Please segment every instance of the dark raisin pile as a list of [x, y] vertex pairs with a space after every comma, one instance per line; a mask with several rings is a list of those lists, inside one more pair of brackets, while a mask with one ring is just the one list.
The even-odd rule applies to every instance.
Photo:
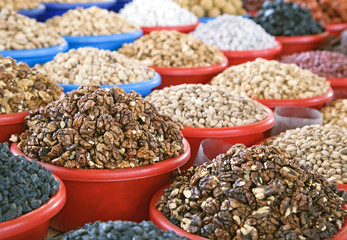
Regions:
[[60, 183], [52, 175], [52, 171], [48, 171], [40, 164], [34, 161], [29, 161], [23, 157], [19, 156], [14, 156], [10, 151], [7, 143], [0, 143], [0, 222], [11, 220], [38, 208], [44, 204], [56, 193]]
[[274, 36], [297, 36], [318, 34], [324, 32], [324, 29], [321, 24], [314, 19], [312, 15], [310, 10], [303, 8], [297, 4], [293, 3], [287, 3], [282, 0], [277, 0], [272, 2], [270, 1], [264, 3], [262, 7], [259, 11], [257, 15], [252, 19], [257, 23], [261, 25], [267, 32]]

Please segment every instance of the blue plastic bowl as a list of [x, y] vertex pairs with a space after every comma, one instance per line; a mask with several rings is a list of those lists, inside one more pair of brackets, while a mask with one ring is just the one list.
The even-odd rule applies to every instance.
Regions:
[[51, 18], [58, 15], [62, 15], [66, 12], [71, 9], [74, 9], [78, 7], [87, 8], [94, 6], [96, 6], [100, 8], [109, 9], [115, 4], [117, 0], [106, 0], [103, 2], [98, 2], [78, 3], [42, 3], [44, 4], [46, 8], [46, 12], [40, 18], [41, 21], [45, 21], [46, 19]]
[[111, 11], [112, 10], [116, 12], [119, 12], [120, 10], [120, 9], [124, 8], [125, 4], [132, 2], [132, 0], [117, 0], [116, 4], [111, 7]]
[[[139, 93], [144, 97], [150, 94], [153, 88], [158, 87], [161, 83], [161, 76], [157, 73], [155, 73], [155, 76], [151, 79], [146, 81], [135, 83], [124, 84], [112, 85], [99, 85], [103, 88], [110, 88], [116, 86], [120, 87], [121, 88], [126, 92], [128, 93], [132, 90]], [[65, 84], [58, 83], [58, 85], [62, 86], [64, 89], [64, 93], [70, 92], [70, 91], [78, 89], [81, 85]]]
[[26, 63], [31, 67], [32, 67], [36, 64], [41, 64], [52, 60], [57, 54], [61, 52], [65, 52], [68, 48], [68, 46], [67, 42], [62, 43], [62, 44], [50, 47], [44, 48], [33, 49], [19, 50], [8, 50], [0, 51], [0, 54], [4, 56], [5, 57], [10, 57], [17, 60], [18, 63], [20, 61]]
[[32, 9], [23, 9], [18, 11], [18, 13], [24, 15], [28, 17], [33, 18], [37, 20], [39, 19], [40, 15], [43, 15], [44, 14], [46, 9], [44, 5], [42, 4], [40, 4], [40, 6], [36, 8]]
[[135, 41], [135, 40], [143, 35], [143, 31], [142, 30], [138, 30], [138, 31], [127, 33], [107, 35], [91, 36], [63, 36], [68, 43], [69, 45], [69, 49], [76, 49], [82, 47], [93, 47], [101, 49], [112, 50], [116, 50], [120, 48], [124, 43], [130, 43]]

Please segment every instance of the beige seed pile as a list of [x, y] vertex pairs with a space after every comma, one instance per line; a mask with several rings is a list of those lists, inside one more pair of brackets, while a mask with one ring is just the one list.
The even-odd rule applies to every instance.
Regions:
[[187, 8], [197, 16], [200, 17], [215, 17], [223, 14], [240, 15], [246, 14], [246, 10], [242, 7], [242, 0], [174, 0], [177, 2], [183, 7]]
[[273, 145], [281, 147], [287, 151], [292, 157], [298, 159], [301, 164], [309, 163], [312, 170], [316, 171], [321, 174], [329, 180], [332, 181], [336, 180], [336, 183], [347, 184], [347, 128], [334, 125], [309, 125], [302, 128], [292, 129], [282, 133], [278, 136], [265, 142], [265, 145]]
[[272, 60], [267, 60], [259, 58], [254, 61], [230, 67], [212, 79], [211, 84], [213, 85], [226, 87], [243, 95], [257, 99], [302, 99], [314, 97], [322, 95], [328, 91], [330, 84], [324, 78], [312, 73], [308, 70], [302, 69], [294, 64], [287, 64]]
[[42, 65], [35, 66], [38, 68], [44, 73], [50, 76], [57, 82], [65, 84], [73, 84], [78, 85], [91, 83], [104, 85], [123, 84], [139, 82], [148, 80], [154, 77], [155, 71], [137, 60], [127, 58], [127, 57], [114, 51], [104, 50], [100, 50], [96, 48], [86, 47], [87, 48], [72, 49], [65, 53], [59, 53], [53, 60]]
[[324, 124], [327, 124], [338, 125], [342, 127], [347, 127], [347, 99], [338, 99], [333, 102], [328, 106], [322, 109], [323, 117]]
[[168, 31], [164, 30], [162, 31], [154, 31], [147, 35], [145, 35], [138, 39], [133, 43], [125, 44], [118, 51], [126, 56], [140, 60], [151, 66], [162, 67], [200, 67], [214, 65], [224, 62], [224, 55], [215, 47], [210, 46], [199, 40], [189, 35], [175, 31]]
[[64, 42], [64, 39], [55, 31], [49, 27], [45, 24], [37, 21], [36, 20], [17, 13], [15, 11], [8, 9], [3, 9], [0, 13], [0, 51], [5, 50], [15, 50], [32, 49], [43, 48], [58, 45]]
[[181, 85], [172, 86], [159, 90], [153, 91], [146, 99], [159, 109], [160, 113], [167, 115], [180, 122], [187, 127], [211, 128], [230, 127], [244, 125], [254, 123], [263, 120], [268, 115], [265, 107], [261, 104], [246, 97], [242, 97], [225, 89], [215, 86], [199, 84], [183, 84]]
[[86, 9], [82, 8], [71, 9], [67, 12], [61, 16], [56, 16], [46, 21], [47, 25], [52, 27], [56, 29], [61, 35], [66, 36], [88, 36], [107, 35], [125, 33], [137, 31], [141, 28], [134, 24], [129, 22], [117, 13], [103, 9], [94, 6]]
[[2, 9], [6, 8], [10, 6], [11, 7], [15, 10], [28, 9], [32, 9], [36, 8], [40, 6], [40, 1], [38, 0], [0, 0], [0, 9]]

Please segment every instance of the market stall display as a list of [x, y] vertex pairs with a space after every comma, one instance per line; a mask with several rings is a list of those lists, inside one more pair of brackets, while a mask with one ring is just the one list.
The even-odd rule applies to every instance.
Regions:
[[[234, 93], [223, 87], [199, 84], [182, 84], [153, 91], [146, 99], [158, 108], [159, 112], [167, 115], [184, 125], [182, 133], [191, 145], [191, 160], [182, 169], [186, 169], [192, 166], [199, 148], [201, 141], [207, 138], [217, 138], [229, 143], [243, 143], [247, 145], [251, 145], [264, 137], [263, 133], [274, 125], [274, 117], [272, 112], [263, 105], [246, 97], [242, 97]], [[253, 129], [251, 132], [247, 129]]]
[[51, 102], [60, 99], [62, 92], [62, 88], [50, 78], [47, 76], [38, 72], [36, 68], [30, 68], [26, 63], [17, 63], [14, 59], [8, 58], [10, 57], [5, 58], [0, 55], [0, 85], [1, 89], [0, 94], [0, 129], [1, 133], [0, 138], [0, 142], [4, 142], [9, 140], [11, 134], [17, 134], [21, 133], [24, 127], [23, 123], [25, 118], [29, 113], [29, 111], [46, 105]]
[[32, 239], [45, 238], [48, 228], [49, 219], [55, 215], [63, 206], [66, 198], [65, 187], [52, 173], [36, 162], [27, 161], [24, 157], [19, 156], [15, 156], [11, 153], [7, 143], [0, 143], [0, 188], [1, 192], [0, 205], [0, 239]]
[[[223, 72], [212, 79], [211, 83], [212, 85], [228, 87], [231, 91], [235, 91], [243, 96], [247, 96], [251, 98], [259, 101], [270, 108], [274, 108], [278, 106], [293, 106], [320, 107], [333, 98], [333, 94], [329, 82], [306, 69], [302, 69], [294, 64], [281, 63], [275, 60], [267, 60], [259, 58], [254, 61], [230, 67]], [[306, 103], [305, 100], [310, 99]]]
[[291, 155], [284, 152], [279, 147], [258, 145], [248, 148], [240, 144], [232, 147], [226, 153], [221, 154], [211, 161], [190, 169], [186, 172], [177, 173], [171, 184], [164, 192], [157, 203], [152, 202], [161, 213], [168, 220], [164, 223], [153, 205], [151, 205], [151, 220], [164, 229], [168, 229], [172, 226], [178, 226], [187, 237], [204, 237], [199, 239], [216, 239], [220, 238], [233, 239], [243, 239], [248, 238], [259, 239], [302, 239], [314, 236], [314, 239], [326, 239], [334, 237], [342, 227], [346, 213], [342, 207], [346, 202], [347, 196], [344, 191], [337, 191], [337, 185], [330, 183], [321, 175], [317, 174], [298, 164]]
[[161, 75], [162, 79], [161, 88], [166, 86], [177, 85], [183, 83], [205, 83], [222, 71], [227, 67], [227, 60], [222, 53], [215, 47], [209, 45], [189, 35], [175, 31], [155, 31], [143, 36], [131, 44], [125, 44], [117, 51], [130, 58], [134, 58], [141, 61], [150, 66]]
[[69, 44], [69, 49], [83, 47], [97, 47], [103, 49], [115, 50], [122, 46], [125, 43], [133, 42], [134, 40], [142, 35], [140, 27], [128, 21], [116, 13], [93, 6], [89, 8], [79, 8], [70, 10], [61, 16], [56, 16], [46, 21], [46, 24], [56, 30], [59, 34], [63, 36]]
[[52, 59], [58, 53], [67, 50], [67, 44], [61, 36], [55, 31], [43, 23], [38, 22], [35, 20], [17, 13], [13, 10], [7, 9], [3, 9], [0, 13], [0, 22], [2, 23], [0, 27], [1, 34], [0, 43], [0, 54], [4, 56], [9, 56], [16, 59], [18, 61], [22, 61], [32, 66], [37, 63], [43, 63]]
[[134, 59], [130, 59], [123, 55], [115, 52], [88, 47], [85, 48], [73, 49], [65, 53], [58, 54], [53, 60], [42, 65], [36, 65], [37, 68], [44, 73], [50, 76], [63, 87], [65, 92], [77, 89], [80, 85], [89, 83], [101, 85], [103, 88], [117, 85], [127, 92], [134, 90], [143, 95], [148, 95], [154, 87], [160, 86], [160, 77], [153, 69], [149, 68], [141, 62]]
[[[121, 219], [136, 221], [140, 221], [148, 218], [148, 205], [151, 197], [157, 189], [169, 182], [172, 171], [181, 166], [190, 158], [190, 148], [180, 131], [181, 125], [172, 121], [169, 116], [160, 114], [152, 104], [142, 98], [140, 94], [134, 92], [126, 93], [120, 88], [103, 89], [96, 84], [83, 85], [77, 90], [67, 93], [63, 99], [51, 103], [41, 110], [31, 111], [25, 122], [25, 131], [21, 134], [19, 144], [14, 144], [10, 147], [13, 152], [41, 162], [46, 168], [52, 170], [66, 184], [68, 197], [66, 204], [60, 213], [51, 220], [51, 226], [60, 231], [69, 231], [92, 221]], [[39, 141], [39, 146], [34, 144]]]
[[276, 40], [282, 43], [283, 47], [283, 54], [290, 54], [296, 52], [314, 50], [323, 45], [328, 35], [323, 26], [312, 17], [310, 10], [305, 9], [296, 4], [291, 3], [287, 3], [282, 0], [277, 0], [272, 2], [270, 1], [264, 3], [258, 14], [252, 19], [257, 23], [261, 25], [269, 34], [276, 36]]
[[274, 58], [276, 54], [279, 54], [281, 50], [281, 44], [276, 41], [274, 37], [267, 33], [262, 27], [251, 20], [240, 16], [234, 16], [225, 14], [204, 24], [200, 24], [191, 35], [205, 42], [206, 43], [216, 47], [221, 50], [228, 59], [229, 66], [235, 65], [254, 60], [259, 57], [265, 58], [270, 60]]

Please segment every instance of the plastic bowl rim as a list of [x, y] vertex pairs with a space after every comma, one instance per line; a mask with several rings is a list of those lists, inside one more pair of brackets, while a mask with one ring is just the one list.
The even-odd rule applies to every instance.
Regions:
[[[275, 123], [275, 119], [274, 114], [272, 110], [266, 106], [265, 107], [268, 114], [266, 118], [260, 121], [254, 123], [238, 126], [233, 127], [215, 128], [200, 128], [184, 127], [181, 131], [184, 137], [195, 138], [201, 138], [202, 136], [205, 138], [217, 138], [234, 137], [238, 137], [255, 134], [263, 132], [273, 127]], [[251, 132], [247, 131], [247, 130], [251, 129]]]
[[326, 24], [323, 26], [327, 29], [326, 30], [330, 31], [331, 30], [339, 31], [340, 30], [344, 30], [346, 28], [347, 30], [347, 22], [342, 22], [344, 23], [327, 24]]
[[[125, 90], [131, 90], [135, 91], [144, 90], [144, 88], [148, 89], [152, 89], [160, 85], [161, 83], [161, 77], [156, 71], [154, 77], [148, 80], [140, 82], [134, 83], [123, 84], [105, 85], [100, 85], [100, 87], [105, 88], [110, 88], [116, 86], [121, 88]], [[64, 87], [77, 89], [77, 88], [82, 85], [70, 84], [65, 84], [59, 83], [57, 84], [65, 89], [66, 88]]]
[[162, 67], [148, 66], [153, 69], [161, 75], [162, 77], [165, 76], [171, 75], [176, 76], [189, 76], [206, 75], [222, 71], [228, 67], [228, 60], [226, 56], [224, 56], [224, 61], [221, 63], [213, 65], [202, 67], [185, 68], [185, 67], [179, 68], [181, 67]]
[[187, 237], [187, 238], [197, 240], [207, 240], [209, 239], [200, 236], [189, 233], [171, 223], [155, 206], [164, 192], [164, 190], [170, 187], [170, 184], [167, 184], [159, 189], [153, 196], [151, 199], [149, 207], [149, 216], [151, 221], [155, 224], [162, 229], [174, 231], [176, 234]]
[[67, 35], [61, 36], [69, 43], [77, 44], [77, 43], [81, 44], [88, 43], [101, 43], [108, 42], [112, 43], [114, 41], [122, 41], [130, 39], [135, 38], [141, 37], [143, 35], [143, 31], [141, 29], [131, 32], [115, 34], [106, 35], [86, 36], [65, 36]]
[[[6, 238], [15, 236], [15, 235], [23, 233], [47, 221], [57, 214], [63, 207], [66, 201], [66, 189], [64, 184], [62, 180], [54, 174], [52, 174], [55, 179], [59, 181], [59, 187], [56, 193], [44, 204], [38, 208], [25, 214], [13, 219], [0, 223], [0, 236]], [[36, 222], [40, 222], [34, 226], [33, 227], [33, 223], [38, 223]]]
[[258, 57], [262, 57], [261, 55], [267, 54], [265, 55], [271, 54], [275, 55], [281, 52], [283, 47], [282, 43], [276, 40], [277, 44], [275, 47], [263, 49], [251, 50], [240, 51], [228, 50], [220, 50], [229, 58], [243, 58]]
[[280, 106], [288, 106], [286, 107], [293, 106], [299, 106], [308, 107], [317, 105], [325, 103], [333, 99], [334, 94], [333, 90], [330, 86], [328, 90], [328, 91], [323, 94], [322, 95], [310, 98], [300, 99], [253, 99], [271, 108], [277, 107]]
[[22, 9], [18, 10], [18, 13], [23, 15], [32, 13], [36, 14], [40, 14], [44, 12], [46, 8], [44, 4], [40, 3], [40, 5], [38, 7], [30, 9]]
[[26, 111], [14, 113], [4, 114], [0, 114], [0, 126], [24, 122], [24, 118], [29, 114], [31, 110], [28, 110]]
[[[109, 6], [107, 5], [116, 3], [116, 0], [105, 0], [101, 2], [93, 2], [93, 1], [85, 3], [55, 3], [57, 2], [49, 3], [43, 3], [46, 7], [46, 8], [58, 10], [63, 9], [68, 9], [78, 7], [87, 7], [95, 5], [98, 6], [105, 6], [103, 5]], [[113, 5], [109, 5], [111, 6]]]
[[288, 44], [293, 43], [291, 44], [298, 43], [307, 43], [320, 41], [328, 37], [329, 36], [329, 32], [328, 31], [324, 31], [324, 32], [317, 34], [308, 35], [296, 36], [275, 36], [275, 39], [283, 44]]
[[326, 78], [326, 80], [330, 82], [331, 86], [331, 87], [335, 88], [333, 87], [347, 87], [347, 77], [343, 77], [345, 78]]
[[185, 25], [171, 26], [141, 26], [141, 30], [142, 29], [144, 33], [148, 33], [152, 31], [169, 30], [167, 31], [174, 30], [178, 30], [176, 31], [185, 30], [193, 29], [193, 30], [199, 25], [200, 21], [198, 20], [196, 23], [192, 24]]
[[[47, 169], [52, 170], [58, 176], [63, 180], [85, 182], [110, 182], [141, 179], [155, 176], [169, 172], [184, 165], [189, 159], [190, 155], [190, 146], [187, 140], [184, 137], [183, 141], [184, 149], [184, 153], [180, 154], [177, 158], [172, 158], [161, 161], [150, 165], [131, 168], [117, 169], [84, 169], [68, 168], [57, 166], [50, 164], [44, 163], [37, 161]], [[12, 153], [15, 155], [20, 155], [24, 156], [20, 149], [17, 147], [18, 143], [12, 143], [10, 148]], [[25, 156], [27, 159], [31, 160], [31, 159]]]
[[13, 58], [26, 58], [30, 59], [31, 58], [35, 58], [56, 54], [60, 52], [62, 52], [68, 49], [68, 44], [66, 40], [64, 40], [64, 42], [58, 45], [48, 47], [44, 48], [31, 49], [17, 50], [8, 50], [0, 51], [0, 54], [7, 56], [11, 56]]

